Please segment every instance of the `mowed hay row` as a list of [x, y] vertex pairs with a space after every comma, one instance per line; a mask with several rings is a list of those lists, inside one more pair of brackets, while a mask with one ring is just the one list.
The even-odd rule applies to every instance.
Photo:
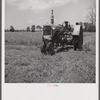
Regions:
[[42, 32], [6, 32], [5, 35], [5, 44], [8, 45], [36, 45], [36, 46], [40, 44], [42, 40]]

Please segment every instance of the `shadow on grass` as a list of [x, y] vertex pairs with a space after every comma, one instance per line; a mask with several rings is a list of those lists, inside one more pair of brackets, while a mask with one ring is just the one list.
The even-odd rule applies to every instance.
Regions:
[[63, 48], [64, 47], [60, 48], [57, 48], [55, 53], [66, 52], [70, 50], [71, 49], [73, 49], [73, 47], [67, 47]]

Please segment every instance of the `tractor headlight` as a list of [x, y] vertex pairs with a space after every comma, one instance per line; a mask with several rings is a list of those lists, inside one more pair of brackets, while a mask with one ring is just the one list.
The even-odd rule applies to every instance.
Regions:
[[48, 40], [51, 40], [51, 37], [49, 37]]
[[55, 27], [54, 27], [51, 29], [55, 30]]
[[44, 37], [45, 40], [51, 40], [51, 37]]

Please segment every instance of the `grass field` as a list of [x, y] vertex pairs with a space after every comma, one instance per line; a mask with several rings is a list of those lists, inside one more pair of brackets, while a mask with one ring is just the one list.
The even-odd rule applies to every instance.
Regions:
[[5, 41], [6, 45], [28, 45], [26, 46], [31, 45], [35, 45], [35, 46], [40, 44], [42, 40], [41, 35], [42, 37], [42, 32], [7, 32], [5, 35]]
[[75, 51], [72, 49], [67, 50], [69, 51], [63, 51], [56, 53], [52, 56], [48, 55], [45, 55], [41, 54], [40, 49], [41, 48], [39, 48], [41, 44], [42, 38], [41, 39], [42, 33], [40, 32], [9, 32], [5, 33], [5, 82], [8, 83], [95, 83], [95, 40], [95, 33], [84, 33], [84, 40], [83, 51]]

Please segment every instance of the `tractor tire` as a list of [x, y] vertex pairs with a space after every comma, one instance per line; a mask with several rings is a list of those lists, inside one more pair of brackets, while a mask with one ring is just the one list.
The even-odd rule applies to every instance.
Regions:
[[81, 28], [80, 31], [78, 43], [78, 49], [81, 50], [83, 49], [83, 30]]
[[48, 54], [53, 55], [54, 53], [54, 43], [50, 42], [48, 42], [46, 46], [46, 50]]
[[79, 40], [75, 41], [74, 46], [74, 50], [75, 52], [78, 48], [78, 41]]
[[41, 48], [41, 53], [44, 53], [45, 55], [46, 51], [46, 46], [43, 42], [41, 45], [41, 46], [40, 50]]
[[74, 28], [74, 30], [72, 34], [74, 38], [73, 37], [74, 45], [74, 49], [76, 50], [77, 49], [82, 50], [83, 48], [82, 49], [83, 43], [83, 29], [82, 25], [76, 25]]
[[83, 43], [83, 30], [81, 26], [79, 33], [79, 35], [75, 36], [74, 37], [74, 48], [75, 52], [77, 49], [82, 50], [83, 48], [82, 49]]
[[79, 45], [79, 36], [74, 36], [74, 51], [76, 51], [78, 49]]

